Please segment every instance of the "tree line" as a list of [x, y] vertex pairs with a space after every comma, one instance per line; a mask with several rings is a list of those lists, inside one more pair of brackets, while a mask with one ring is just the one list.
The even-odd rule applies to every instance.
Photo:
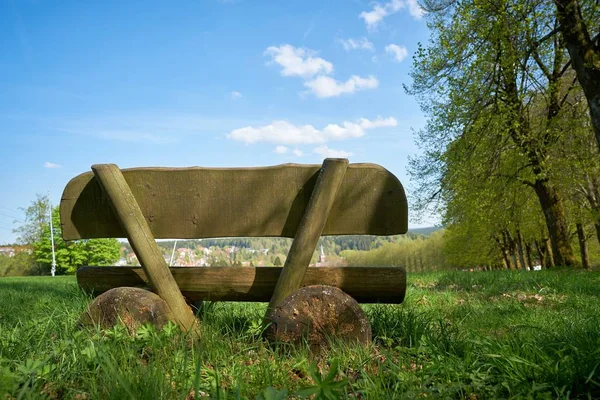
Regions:
[[588, 240], [594, 236], [600, 242], [600, 51], [599, 33], [589, 29], [600, 29], [600, 3], [587, 1], [499, 0], [427, 0], [424, 5], [431, 36], [428, 44], [421, 44], [414, 57], [412, 84], [405, 89], [417, 98], [429, 120], [416, 137], [423, 154], [411, 159], [409, 171], [413, 187], [410, 201], [421, 213], [434, 212], [441, 214], [446, 227], [446, 249], [457, 266], [496, 265], [513, 269], [531, 265], [535, 257], [546, 267], [557, 265], [590, 267]]
[[[14, 231], [18, 234], [17, 241], [19, 245], [26, 246], [31, 251], [21, 252], [13, 257], [0, 257], [0, 276], [15, 275], [50, 275], [53, 261], [52, 250], [54, 246], [54, 256], [56, 267], [55, 274], [74, 274], [81, 265], [112, 265], [119, 259], [121, 247], [117, 239], [92, 239], [71, 241], [67, 242], [63, 240], [58, 206], [52, 207], [48, 196], [38, 195], [25, 210], [25, 222]], [[50, 222], [50, 215], [52, 215], [52, 233]]]

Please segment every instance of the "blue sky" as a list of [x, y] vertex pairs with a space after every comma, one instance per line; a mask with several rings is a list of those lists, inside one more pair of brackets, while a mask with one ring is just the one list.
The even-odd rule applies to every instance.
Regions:
[[115, 163], [123, 168], [139, 166], [256, 166], [286, 163], [319, 163], [327, 156], [346, 156], [353, 162], [379, 163], [397, 175], [408, 190], [407, 157], [416, 153], [412, 130], [422, 128], [426, 121], [414, 98], [405, 94], [402, 85], [410, 83], [409, 71], [418, 42], [427, 43], [428, 35], [422, 11], [414, 0], [354, 1], [350, 0], [300, 1], [201, 0], [189, 1], [84, 1], [4, 0], [0, 2], [0, 145], [0, 244], [14, 241], [13, 221], [25, 218], [19, 208], [28, 206], [37, 194], [49, 193], [56, 205], [68, 180], [96, 163]]

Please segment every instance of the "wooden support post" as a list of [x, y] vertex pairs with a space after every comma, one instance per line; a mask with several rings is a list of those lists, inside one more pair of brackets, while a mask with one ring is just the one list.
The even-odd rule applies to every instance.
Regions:
[[307, 269], [324, 228], [330, 211], [336, 197], [337, 192], [343, 180], [348, 164], [348, 159], [325, 159], [319, 174], [309, 201], [297, 230], [284, 266], [276, 285], [265, 315], [265, 321], [268, 322], [270, 315], [283, 300], [301, 286]]
[[143, 215], [137, 202], [120, 169], [115, 164], [98, 164], [91, 167], [94, 174], [112, 204], [115, 214], [121, 225], [152, 287], [156, 292], [168, 305], [176, 322], [186, 331], [195, 330], [197, 326], [197, 321], [192, 311], [187, 305], [165, 261], [146, 220]]

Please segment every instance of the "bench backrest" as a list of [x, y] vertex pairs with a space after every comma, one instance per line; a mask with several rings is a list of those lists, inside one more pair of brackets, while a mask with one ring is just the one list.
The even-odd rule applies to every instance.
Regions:
[[[284, 164], [279, 166], [251, 168], [133, 168], [121, 170], [155, 238], [259, 237], [264, 236], [294, 237], [316, 181], [321, 165]], [[370, 234], [387, 235], [406, 233], [408, 219], [407, 202], [404, 190], [398, 179], [383, 167], [373, 164], [349, 164], [323, 231], [324, 235]], [[64, 240], [111, 237], [118, 238], [126, 236], [111, 207], [111, 203], [91, 171], [71, 179], [63, 193], [60, 206], [62, 233]]]

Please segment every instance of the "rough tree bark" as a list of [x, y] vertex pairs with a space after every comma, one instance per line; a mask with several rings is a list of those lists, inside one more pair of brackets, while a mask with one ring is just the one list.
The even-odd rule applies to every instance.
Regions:
[[569, 239], [568, 227], [566, 221], [566, 214], [563, 201], [559, 193], [555, 187], [549, 183], [547, 179], [537, 179], [534, 184], [534, 188], [540, 202], [541, 207], [543, 211], [551, 243], [553, 259], [553, 264], [557, 264], [561, 266], [572, 266], [576, 263]]
[[499, 250], [500, 250], [503, 262], [503, 265], [504, 269], [510, 269], [510, 262], [507, 253], [505, 245], [503, 244], [503, 240], [499, 239], [501, 238], [496, 237], [496, 241], [498, 245]]
[[513, 270], [517, 268], [516, 267], [514, 263], [511, 254], [511, 248], [510, 243], [509, 236], [506, 230], [505, 230], [501, 233], [503, 234], [502, 238], [504, 251], [505, 253], [505, 261], [509, 270]]
[[599, 36], [592, 38], [583, 18], [579, 0], [554, 0], [556, 6], [558, 19], [560, 23], [559, 27], [568, 51], [579, 82], [583, 90], [587, 100], [589, 108], [591, 121], [599, 150], [600, 148], [600, 45]]
[[600, 190], [598, 186], [598, 179], [588, 176], [587, 177], [587, 184], [585, 187], [581, 187], [589, 204], [593, 214], [594, 223], [596, 234], [597, 239], [600, 244]]
[[580, 250], [582, 262], [582, 267], [586, 269], [590, 269], [590, 265], [589, 254], [587, 246], [587, 238], [582, 224], [577, 222], [576, 227], [577, 233]]
[[522, 236], [520, 230], [517, 230], [517, 241], [516, 241], [519, 258], [522, 270], [523, 269], [529, 269], [525, 261], [523, 246], [523, 241]]
[[531, 244], [530, 242], [526, 242], [525, 246], [527, 261], [527, 266], [529, 270], [533, 270], [533, 265], [531, 253]]
[[556, 265], [554, 255], [552, 251], [552, 249], [551, 242], [549, 238], [545, 238], [544, 241], [546, 257], [546, 263], [545, 268], [554, 268]]
[[546, 252], [545, 247], [542, 247], [542, 246], [538, 240], [535, 240], [534, 243], [537, 251], [539, 255], [540, 261], [540, 266], [546, 268]]

